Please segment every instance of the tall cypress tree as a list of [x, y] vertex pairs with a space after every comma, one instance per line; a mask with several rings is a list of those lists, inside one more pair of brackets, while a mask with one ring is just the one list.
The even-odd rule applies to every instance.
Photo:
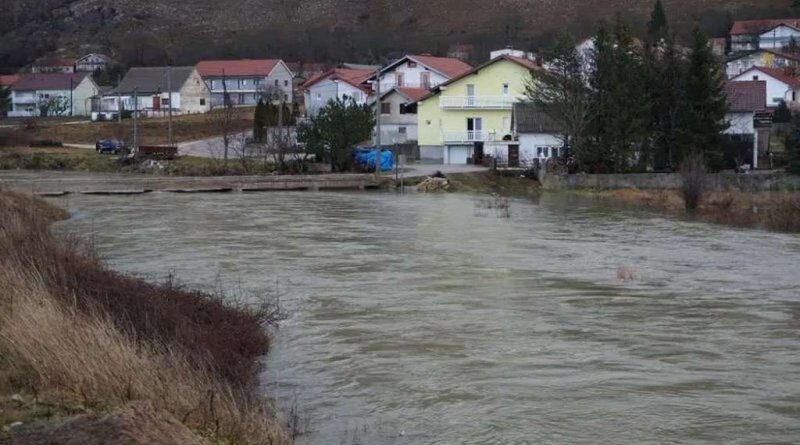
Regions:
[[596, 113], [593, 128], [595, 161], [600, 169], [612, 172], [623, 172], [629, 170], [635, 158], [647, 137], [650, 105], [647, 95], [647, 80], [641, 50], [631, 35], [629, 28], [618, 15], [613, 32], [609, 32], [602, 24], [595, 39], [594, 70], [590, 83], [593, 93], [593, 109]]
[[652, 11], [650, 20], [647, 25], [647, 30], [649, 43], [656, 44], [666, 39], [669, 35], [669, 28], [665, 10], [661, 0], [657, 0]]
[[699, 30], [695, 29], [684, 82], [685, 94], [685, 109], [682, 113], [681, 128], [679, 132], [677, 151], [673, 154], [673, 165], [677, 166], [691, 153], [702, 153], [708, 170], [717, 171], [725, 167], [724, 154], [724, 141], [722, 133], [729, 125], [724, 121], [728, 106], [724, 88], [725, 78], [720, 63], [713, 54], [707, 39]]
[[255, 109], [253, 125], [253, 133], [255, 141], [262, 141], [264, 137], [265, 127], [266, 121], [265, 111], [266, 113], [264, 102], [260, 99]]
[[651, 47], [646, 55], [649, 81], [648, 86], [651, 108], [650, 142], [642, 161], [645, 166], [651, 166], [657, 170], [671, 170], [679, 167], [672, 164], [678, 141], [682, 114], [685, 106], [685, 95], [684, 86], [686, 63], [677, 48], [672, 37], [668, 37], [661, 45]]

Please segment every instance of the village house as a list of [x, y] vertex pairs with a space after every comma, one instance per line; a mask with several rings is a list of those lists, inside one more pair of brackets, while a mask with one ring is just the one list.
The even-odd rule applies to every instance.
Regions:
[[382, 68], [378, 73], [370, 78], [374, 88], [375, 78], [380, 79], [381, 98], [380, 102], [381, 112], [381, 144], [400, 143], [417, 140], [417, 123], [415, 102], [427, 94], [433, 88], [471, 69], [471, 66], [457, 59], [422, 55], [407, 55]]
[[99, 69], [104, 70], [108, 68], [112, 62], [111, 58], [103, 54], [95, 53], [90, 53], [76, 59], [75, 62], [75, 71], [80, 72], [93, 72]]
[[421, 88], [396, 87], [382, 94], [380, 101], [381, 113], [381, 141], [382, 145], [398, 143], [404, 143], [417, 140], [418, 135], [417, 128], [417, 101], [429, 93], [428, 89]]
[[11, 87], [11, 106], [10, 117], [57, 116], [89, 116], [92, 106], [92, 101], [99, 93], [98, 87], [92, 79], [90, 73], [40, 73], [38, 74], [21, 74]]
[[166, 115], [171, 107], [173, 113], [179, 114], [202, 113], [209, 111], [211, 98], [210, 92], [195, 68], [191, 65], [182, 67], [134, 67], [129, 70], [118, 86], [103, 95], [100, 111], [138, 110], [140, 115], [149, 116], [161, 116]]
[[47, 56], [36, 60], [30, 67], [30, 72], [35, 74], [46, 73], [75, 73], [75, 58], [65, 58], [54, 56]]
[[800, 54], [794, 54], [776, 51], [769, 49], [762, 49], [748, 53], [742, 53], [729, 57], [725, 64], [725, 71], [728, 79], [738, 76], [754, 67], [762, 67], [783, 70], [791, 69], [796, 70], [800, 64]]
[[746, 81], [766, 81], [766, 103], [768, 107], [777, 107], [782, 101], [791, 106], [796, 105], [800, 95], [800, 79], [789, 74], [784, 70], [764, 67], [754, 67], [741, 74], [732, 78], [731, 81], [735, 82]]
[[532, 71], [540, 68], [533, 60], [507, 55], [502, 55], [439, 85], [429, 94], [418, 101], [418, 139], [421, 159], [446, 164], [465, 164], [469, 162], [480, 163], [485, 154], [501, 158], [508, 158], [508, 146], [517, 144], [513, 139], [512, 115], [513, 105], [523, 97], [526, 85]]
[[228, 104], [234, 106], [255, 106], [261, 98], [277, 101], [293, 102], [293, 87], [294, 74], [281, 59], [243, 59], [241, 60], [210, 60], [200, 61], [197, 65], [197, 70], [211, 92], [211, 108], [223, 106], [226, 102], [226, 94]]
[[800, 19], [792, 18], [787, 19], [747, 20], [734, 22], [730, 31], [731, 46], [730, 50], [734, 53], [767, 49], [778, 51], [787, 49], [792, 39], [800, 40]]
[[374, 70], [364, 70], [340, 68], [336, 68], [311, 78], [302, 85], [306, 114], [314, 117], [329, 101], [339, 99], [353, 99], [356, 104], [368, 104], [373, 92], [368, 81], [373, 74]]
[[510, 145], [506, 160], [500, 157], [499, 161], [512, 167], [533, 165], [534, 160], [544, 161], [550, 158], [561, 156], [564, 146], [561, 126], [543, 111], [532, 104], [523, 102], [514, 104], [514, 113], [515, 131], [518, 141], [518, 145]]
[[746, 158], [753, 168], [758, 168], [759, 147], [760, 143], [759, 139], [764, 139], [763, 143], [768, 141], [769, 129], [763, 132], [756, 128], [756, 114], [765, 111], [767, 107], [767, 82], [763, 80], [729, 82], [724, 86], [729, 108], [725, 119], [729, 125], [725, 132], [729, 139], [736, 142], [745, 142], [748, 147], [752, 147], [752, 153], [747, 153]]

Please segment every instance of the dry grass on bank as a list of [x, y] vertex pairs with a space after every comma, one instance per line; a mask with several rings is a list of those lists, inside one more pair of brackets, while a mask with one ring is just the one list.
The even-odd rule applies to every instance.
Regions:
[[[751, 193], [736, 191], [706, 192], [701, 199], [699, 206], [692, 216], [705, 221], [743, 227], [751, 227], [784, 232], [800, 232], [800, 192], [767, 192]], [[678, 214], [685, 214], [684, 203], [679, 190], [648, 190], [622, 189], [597, 192], [599, 197], [623, 204], [641, 206]]]
[[[133, 119], [126, 119], [121, 122], [40, 122], [33, 120], [25, 121], [32, 125], [23, 125], [16, 129], [0, 129], [0, 143], [5, 139], [16, 142], [7, 146], [26, 145], [33, 140], [53, 140], [68, 144], [94, 144], [97, 140], [107, 138], [117, 138], [129, 141], [133, 140]], [[173, 141], [181, 142], [208, 138], [218, 136], [220, 132], [215, 126], [209, 124], [209, 114], [190, 114], [173, 117]], [[168, 140], [168, 120], [164, 118], [145, 118], [138, 121], [138, 137], [142, 144], [166, 144]], [[237, 108], [237, 114], [232, 126], [233, 131], [244, 131], [252, 129], [254, 108]]]
[[49, 406], [81, 406], [94, 411], [110, 410], [135, 400], [147, 400], [206, 437], [231, 443], [254, 444], [287, 442], [285, 430], [269, 402], [255, 395], [252, 377], [257, 356], [266, 350], [268, 339], [261, 326], [261, 314], [227, 307], [210, 297], [166, 286], [155, 286], [108, 271], [85, 249], [77, 251], [79, 244], [62, 242], [50, 235], [46, 224], [65, 215], [40, 200], [0, 190], [0, 289], [4, 290], [0, 297], [0, 388], [3, 399], [16, 392], [32, 394]]

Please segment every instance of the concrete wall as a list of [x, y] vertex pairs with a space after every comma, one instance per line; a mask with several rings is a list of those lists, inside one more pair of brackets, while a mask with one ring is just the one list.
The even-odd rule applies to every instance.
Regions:
[[[611, 174], [601, 174], [593, 175], [585, 174], [563, 175], [548, 174], [542, 173], [539, 178], [544, 190], [614, 189], [677, 189], [681, 187], [682, 183], [681, 175], [677, 173]], [[762, 191], [800, 191], [800, 176], [789, 175], [782, 173], [762, 173], [746, 174], [721, 173], [707, 175], [707, 187], [711, 190], [736, 190], [757, 192]]]
[[179, 103], [175, 103], [173, 108], [180, 110], [181, 113], [204, 113], [209, 111], [211, 107], [211, 102], [210, 91], [196, 70], [193, 71], [180, 90]]

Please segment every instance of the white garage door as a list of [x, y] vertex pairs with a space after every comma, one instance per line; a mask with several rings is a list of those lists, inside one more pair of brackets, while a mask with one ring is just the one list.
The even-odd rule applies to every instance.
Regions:
[[467, 164], [467, 158], [471, 156], [472, 150], [472, 146], [449, 146], [449, 164], [463, 165]]

